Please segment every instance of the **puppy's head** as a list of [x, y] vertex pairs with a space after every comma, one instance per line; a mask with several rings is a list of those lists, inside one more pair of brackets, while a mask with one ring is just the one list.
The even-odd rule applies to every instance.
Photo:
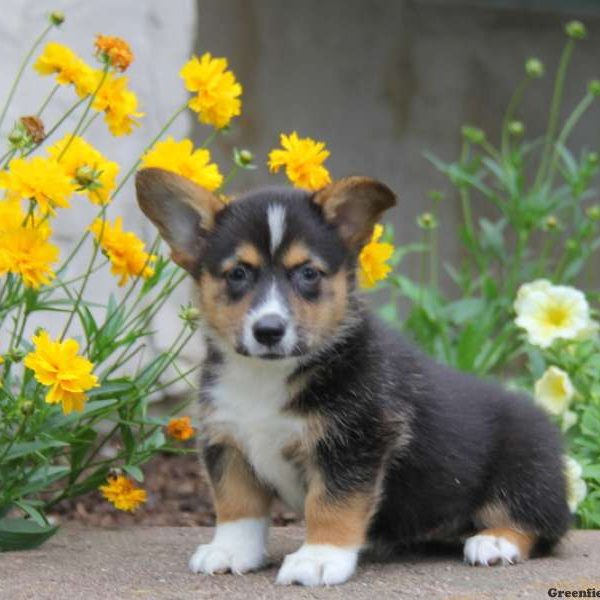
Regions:
[[188, 271], [199, 284], [200, 308], [208, 333], [240, 354], [267, 359], [283, 358], [307, 354], [323, 348], [342, 329], [350, 317], [349, 302], [354, 286], [356, 258], [362, 246], [369, 240], [373, 227], [383, 211], [395, 204], [394, 194], [384, 185], [368, 178], [351, 177], [340, 180], [315, 193], [286, 188], [269, 188], [247, 194], [226, 205], [218, 197], [184, 178], [161, 169], [149, 168], [138, 172], [136, 182], [138, 201], [143, 211], [155, 224], [171, 248], [173, 260]]

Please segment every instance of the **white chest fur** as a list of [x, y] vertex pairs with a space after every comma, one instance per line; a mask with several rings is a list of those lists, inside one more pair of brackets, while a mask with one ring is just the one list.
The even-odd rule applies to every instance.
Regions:
[[305, 493], [304, 484], [297, 469], [284, 458], [282, 451], [285, 446], [299, 439], [304, 432], [304, 419], [281, 412], [289, 398], [286, 381], [296, 366], [289, 360], [271, 362], [238, 356], [228, 355], [223, 365], [219, 366], [219, 374], [210, 394], [214, 409], [208, 418], [208, 423], [228, 432], [244, 450], [258, 476], [276, 489], [280, 497], [293, 509], [302, 511]]

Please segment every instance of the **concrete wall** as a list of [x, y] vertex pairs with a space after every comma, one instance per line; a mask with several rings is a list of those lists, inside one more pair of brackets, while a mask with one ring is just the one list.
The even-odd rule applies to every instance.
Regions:
[[[237, 180], [240, 187], [285, 180], [271, 177], [263, 166], [267, 152], [278, 143], [278, 133], [293, 130], [327, 141], [331, 154], [329, 164], [335, 177], [356, 173], [382, 178], [398, 192], [401, 204], [389, 217], [396, 225], [401, 241], [419, 236], [414, 217], [431, 205], [426, 193], [432, 188], [449, 189], [445, 181], [421, 155], [425, 148], [447, 161], [458, 157], [461, 125], [467, 122], [482, 128], [496, 141], [503, 112], [522, 74], [525, 58], [538, 55], [547, 65], [547, 78], [534, 83], [527, 95], [520, 116], [535, 136], [544, 130], [555, 68], [565, 39], [562, 25], [572, 18], [583, 18], [589, 29], [589, 39], [577, 46], [563, 105], [567, 112], [582, 97], [588, 79], [600, 76], [600, 3], [572, 0], [306, 0], [286, 3], [275, 0], [198, 0], [197, 50], [227, 56], [244, 86], [244, 116], [235, 123], [232, 134], [217, 143], [224, 160], [234, 144], [254, 149], [263, 168]], [[459, 218], [457, 199], [451, 196], [442, 206], [442, 238], [446, 256], [455, 260], [458, 252], [455, 224]], [[600, 101], [573, 135], [573, 147], [598, 147], [600, 128]], [[199, 140], [204, 132], [197, 130]]]
[[[96, 121], [85, 136], [107, 156], [121, 165], [122, 174], [127, 171], [174, 110], [184, 102], [187, 95], [177, 72], [192, 53], [195, 34], [195, 3], [191, 0], [145, 0], [113, 0], [91, 1], [77, 0], [27, 1], [13, 2], [2, 0], [3, 16], [0, 22], [0, 102], [3, 100], [20, 62], [36, 37], [46, 25], [46, 15], [52, 10], [62, 10], [66, 16], [66, 22], [48, 38], [68, 45], [90, 64], [94, 63], [93, 48], [96, 33], [121, 36], [130, 43], [136, 58], [127, 74], [130, 78], [130, 86], [138, 95], [141, 110], [146, 113], [141, 126], [130, 136], [115, 138], [110, 135], [101, 118]], [[61, 256], [65, 257], [98, 211], [84, 197], [78, 197], [72, 201], [73, 209], [59, 211], [55, 223], [55, 236], [61, 248]], [[54, 83], [51, 77], [42, 79], [29, 67], [18, 91], [2, 132], [3, 138], [19, 115], [35, 113]], [[151, 241], [155, 234], [154, 227], [139, 213], [131, 180], [109, 209], [109, 219], [122, 214], [125, 226]], [[181, 291], [159, 315], [155, 324], [156, 334], [152, 342], [158, 347], [168, 347], [180, 325], [177, 315], [178, 306], [189, 300], [189, 288], [183, 286]], [[93, 276], [85, 297], [105, 303], [108, 292], [116, 289], [115, 279], [106, 269]], [[49, 128], [77, 99], [73, 90], [62, 88], [43, 117]], [[189, 135], [192, 118], [188, 115], [179, 118], [171, 131], [177, 138]], [[71, 272], [80, 272], [88, 264], [90, 245], [77, 256]], [[43, 323], [31, 322], [36, 326], [43, 325], [52, 330], [61, 330], [62, 322], [55, 317]], [[80, 111], [58, 131], [60, 137], [73, 129], [80, 115]], [[197, 350], [190, 344], [189, 355], [196, 358]], [[149, 349], [145, 356], [151, 358], [153, 350]]]

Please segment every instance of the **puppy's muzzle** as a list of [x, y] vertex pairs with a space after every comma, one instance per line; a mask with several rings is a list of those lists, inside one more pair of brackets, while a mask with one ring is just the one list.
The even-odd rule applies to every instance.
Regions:
[[276, 314], [266, 314], [253, 324], [252, 330], [254, 337], [259, 344], [269, 347], [272, 347], [278, 344], [283, 338], [286, 332], [287, 324], [285, 320], [280, 316]]

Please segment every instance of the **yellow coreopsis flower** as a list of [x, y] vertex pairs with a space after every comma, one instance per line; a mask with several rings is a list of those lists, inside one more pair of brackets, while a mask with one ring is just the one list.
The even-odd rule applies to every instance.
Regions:
[[140, 488], [136, 487], [132, 481], [123, 475], [109, 477], [108, 483], [99, 487], [104, 498], [114, 505], [117, 509], [125, 511], [134, 511], [143, 503], [147, 501], [147, 495], [146, 491]]
[[537, 404], [541, 406], [550, 413], [557, 416], [564, 414], [567, 410], [575, 392], [573, 385], [567, 373], [558, 367], [551, 366], [535, 384], [535, 399]]
[[323, 164], [330, 154], [323, 142], [317, 142], [310, 138], [299, 138], [295, 131], [288, 135], [282, 133], [279, 140], [283, 149], [274, 149], [269, 153], [268, 164], [270, 171], [274, 173], [285, 167], [287, 177], [295, 186], [313, 191], [320, 189], [331, 182], [330, 174]]
[[517, 317], [515, 323], [526, 331], [530, 343], [545, 348], [551, 345], [555, 340], [560, 339], [572, 340], [583, 339], [597, 334], [598, 326], [591, 318], [588, 302], [582, 292], [572, 287], [552, 284], [546, 280], [538, 280], [531, 283], [522, 285], [518, 291], [514, 306]]
[[191, 424], [191, 420], [189, 416], [184, 416], [182, 417], [170, 419], [166, 427], [166, 431], [169, 436], [177, 440], [185, 441], [194, 436], [195, 430]]
[[[59, 165], [63, 170], [75, 183], [78, 192], [85, 193], [91, 202], [100, 205], [109, 203], [111, 193], [114, 188], [119, 170], [119, 165], [115, 162], [107, 160], [104, 156], [83, 138], [76, 136], [71, 140], [71, 134], [66, 134], [64, 138], [57, 142], [48, 149], [49, 155], [56, 160], [60, 159]], [[67, 148], [63, 155], [65, 147]]]
[[227, 126], [234, 117], [241, 114], [241, 100], [242, 86], [237, 82], [234, 74], [228, 70], [228, 61], [224, 58], [215, 58], [209, 53], [205, 53], [201, 58], [194, 57], [184, 65], [180, 72], [185, 84], [186, 89], [197, 94], [187, 105], [197, 113], [201, 122], [219, 129]]
[[74, 411], [82, 411], [86, 400], [86, 391], [98, 386], [98, 379], [92, 372], [94, 365], [84, 357], [79, 355], [79, 345], [74, 339], [68, 339], [64, 341], [53, 341], [45, 330], [33, 337], [34, 351], [27, 355], [24, 360], [24, 365], [33, 371], [36, 380], [43, 385], [50, 387], [45, 399], [47, 403], [52, 404], [61, 403], [64, 414], [68, 414]]
[[57, 83], [64, 85], [73, 84], [77, 93], [82, 97], [90, 94], [94, 91], [95, 83], [94, 70], [90, 67], [68, 47], [55, 42], [49, 42], [42, 53], [34, 64], [35, 70], [42, 75], [51, 75], [55, 74]]
[[[98, 90], [92, 106], [96, 110], [104, 113], [105, 121], [111, 133], [115, 136], [129, 135], [135, 126], [139, 126], [138, 119], [142, 117], [144, 113], [138, 112], [138, 99], [134, 92], [128, 88], [128, 79], [124, 77], [117, 77], [112, 73], [107, 73], [102, 85]], [[103, 75], [102, 71], [96, 71], [97, 87]]]
[[69, 197], [76, 191], [76, 186], [54, 158], [36, 157], [30, 159], [14, 158], [9, 165], [9, 170], [0, 173], [0, 189], [6, 189], [10, 195], [18, 198], [35, 200], [42, 212], [54, 214], [56, 207], [64, 208], [69, 206]]
[[111, 66], [120, 71], [125, 71], [129, 66], [133, 60], [134, 56], [128, 43], [121, 38], [113, 36], [106, 36], [98, 34], [96, 38], [95, 44], [98, 54], [106, 59]]
[[179, 174], [193, 181], [199, 185], [211, 191], [215, 190], [221, 186], [223, 178], [216, 163], [211, 163], [211, 155], [207, 149], [198, 149], [194, 150], [192, 142], [188, 139], [177, 141], [170, 137], [166, 140], [158, 143], [142, 157], [142, 163], [144, 167], [158, 167]]
[[59, 260], [59, 248], [48, 241], [48, 228], [13, 227], [0, 231], [0, 276], [10, 272], [21, 277], [26, 287], [36, 289], [51, 282], [55, 276], [52, 266]]
[[373, 288], [377, 282], [386, 278], [393, 268], [386, 262], [392, 257], [394, 250], [393, 244], [379, 242], [384, 230], [381, 224], [375, 225], [371, 239], [362, 249], [359, 256], [359, 282], [362, 288]]
[[140, 276], [147, 279], [155, 273], [151, 265], [157, 257], [146, 252], [144, 243], [132, 232], [122, 231], [122, 217], [117, 217], [113, 225], [100, 219], [96, 219], [89, 229], [93, 234], [100, 246], [111, 262], [111, 272], [115, 275], [120, 277], [119, 286], [125, 285], [131, 277]]

